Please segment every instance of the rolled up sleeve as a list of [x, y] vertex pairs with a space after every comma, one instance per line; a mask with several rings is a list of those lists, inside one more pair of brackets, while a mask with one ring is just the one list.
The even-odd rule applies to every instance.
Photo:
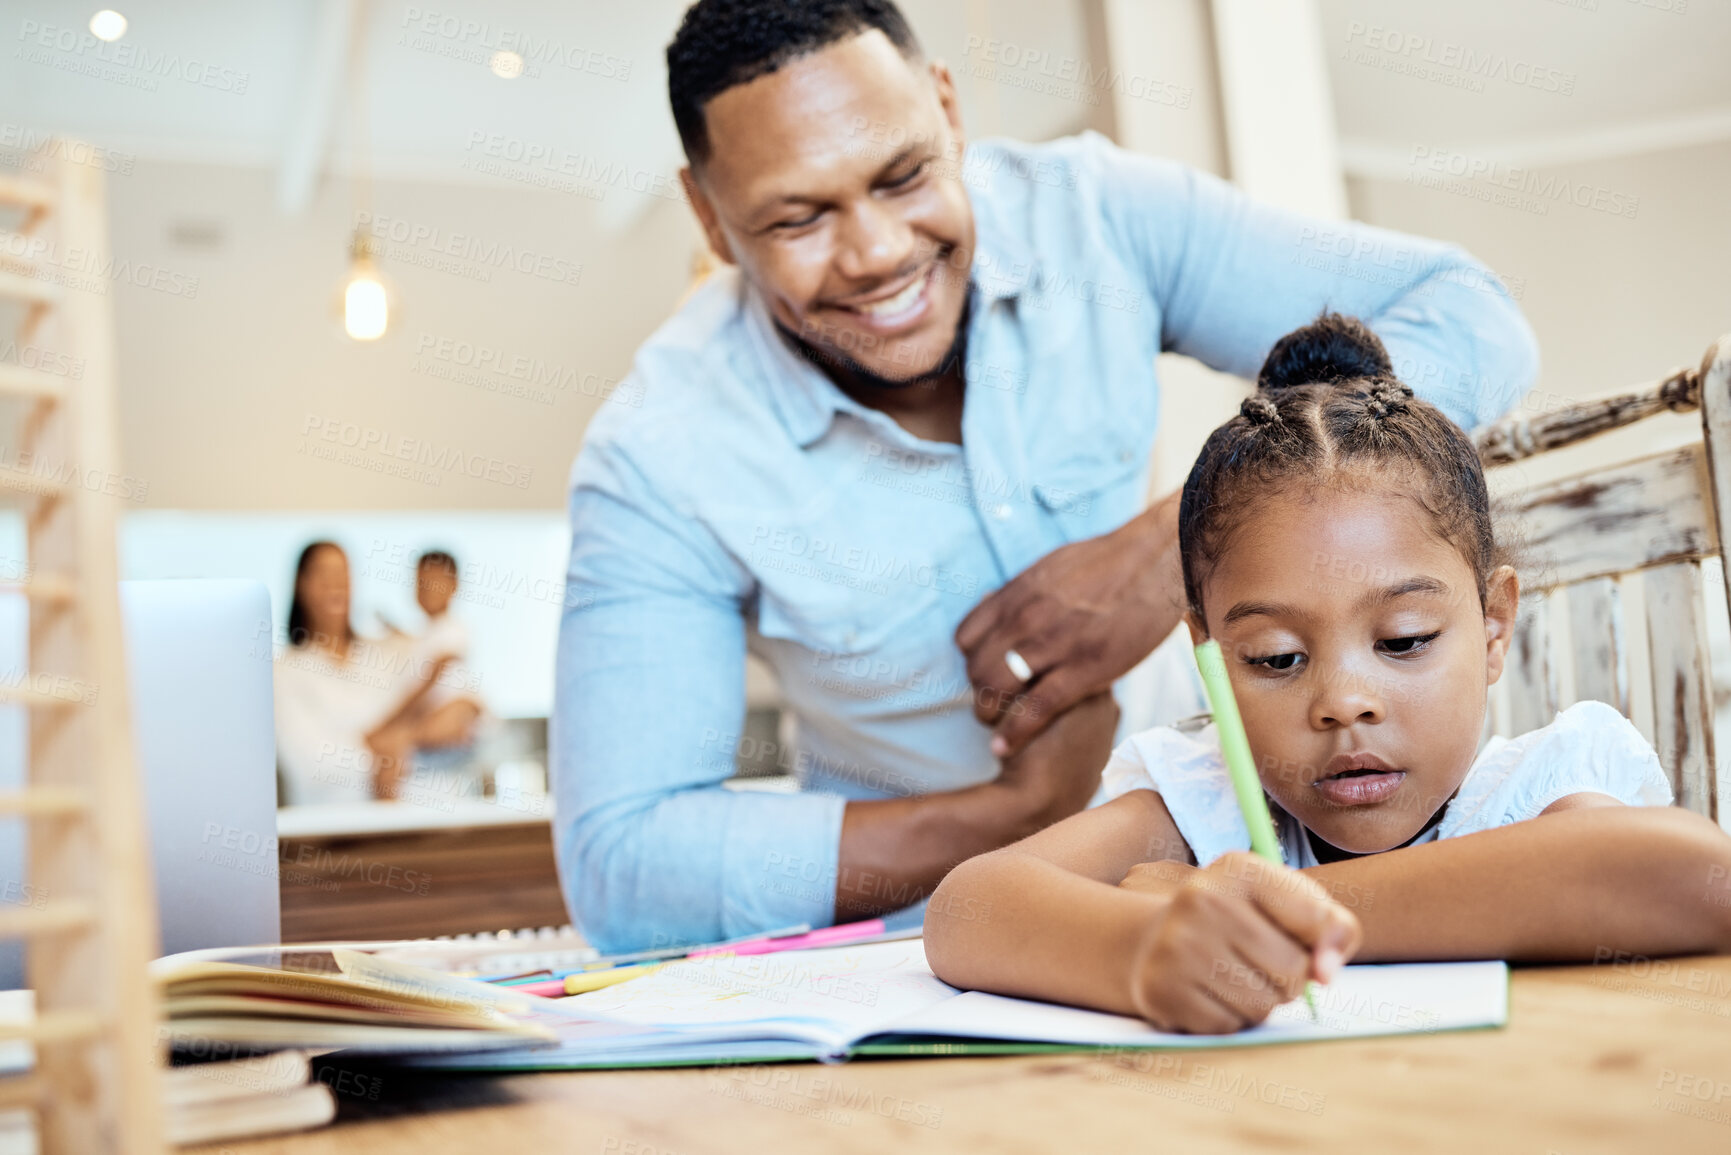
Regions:
[[1383, 339], [1401, 379], [1467, 429], [1497, 418], [1528, 392], [1539, 373], [1538, 349], [1531, 327], [1504, 285], [1489, 268], [1458, 246], [1356, 222], [1317, 219], [1255, 202], [1218, 177], [1172, 162], [1111, 149], [1099, 153], [1104, 211], [1144, 276], [1162, 317], [1161, 348], [1195, 357], [1214, 368], [1253, 379], [1275, 340], [1327, 309], [1359, 317]]
[[703, 942], [799, 923], [826, 925], [833, 918], [833, 890], [844, 799], [832, 795], [737, 792], [725, 788], [744, 715], [745, 598], [750, 582], [699, 525], [664, 503], [639, 474], [607, 447], [585, 448], [570, 501], [573, 541], [557, 658], [556, 699], [550, 737], [555, 796], [555, 847], [566, 900], [581, 931], [604, 952]]

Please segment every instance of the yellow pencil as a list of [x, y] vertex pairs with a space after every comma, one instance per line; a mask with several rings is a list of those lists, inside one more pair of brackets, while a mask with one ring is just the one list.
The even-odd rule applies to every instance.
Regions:
[[600, 989], [653, 973], [663, 967], [665, 963], [650, 963], [568, 975], [563, 979], [565, 995], [574, 995]]

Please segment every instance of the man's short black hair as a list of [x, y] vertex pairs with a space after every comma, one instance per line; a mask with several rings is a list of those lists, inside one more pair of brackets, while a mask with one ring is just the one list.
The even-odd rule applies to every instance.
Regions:
[[879, 29], [910, 60], [923, 55], [909, 24], [892, 0], [699, 0], [688, 9], [666, 52], [670, 103], [687, 158], [695, 165], [708, 158], [709, 144], [704, 116], [704, 105], [722, 92], [773, 72], [788, 63], [851, 36]]
[[433, 567], [443, 568], [455, 575], [458, 571], [457, 561], [452, 554], [443, 550], [434, 549], [425, 552], [417, 559], [417, 570]]

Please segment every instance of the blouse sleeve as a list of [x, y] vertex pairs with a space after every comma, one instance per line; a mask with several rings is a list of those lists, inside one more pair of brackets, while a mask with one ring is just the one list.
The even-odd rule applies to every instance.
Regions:
[[1138, 734], [1126, 739], [1114, 749], [1107, 765], [1103, 771], [1099, 801], [1110, 801], [1138, 789], [1156, 790], [1155, 784], [1149, 774], [1139, 741], [1144, 735]]
[[1199, 866], [1205, 866], [1228, 851], [1249, 849], [1249, 835], [1221, 757], [1212, 725], [1193, 736], [1168, 727], [1158, 727], [1133, 735], [1115, 750], [1101, 781], [1106, 801], [1139, 788], [1158, 792]]
[[1630, 806], [1665, 806], [1674, 800], [1670, 785], [1653, 748], [1628, 720], [1606, 703], [1586, 700], [1564, 710], [1550, 725], [1487, 748], [1452, 803], [1438, 833], [1443, 838], [1485, 830], [1534, 818], [1559, 799], [1578, 793], [1602, 793]]

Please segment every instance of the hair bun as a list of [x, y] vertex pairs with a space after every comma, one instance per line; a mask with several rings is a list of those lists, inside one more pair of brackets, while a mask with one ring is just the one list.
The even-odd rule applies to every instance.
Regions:
[[1268, 424], [1279, 420], [1279, 411], [1274, 401], [1264, 394], [1258, 393], [1245, 398], [1241, 405], [1240, 414], [1253, 424], [1257, 425]]
[[1315, 322], [1290, 332], [1275, 342], [1259, 373], [1258, 388], [1269, 391], [1312, 384], [1364, 378], [1393, 378], [1393, 366], [1383, 342], [1358, 318], [1325, 311]]

